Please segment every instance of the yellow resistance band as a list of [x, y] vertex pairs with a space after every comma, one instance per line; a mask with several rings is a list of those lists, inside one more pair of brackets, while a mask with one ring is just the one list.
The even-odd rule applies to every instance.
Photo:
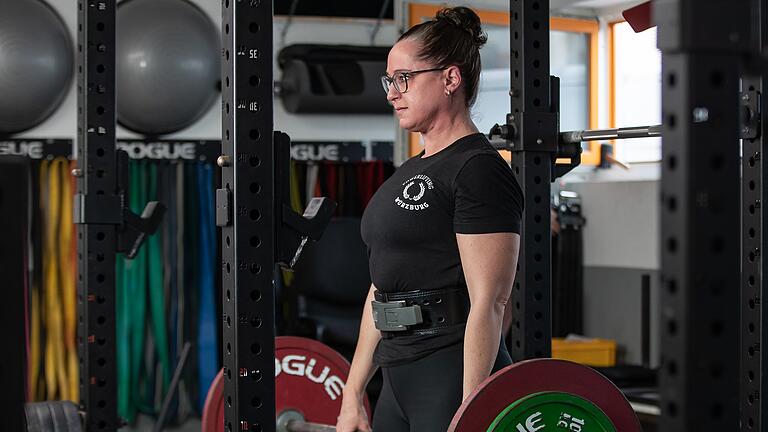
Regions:
[[70, 174], [72, 166], [66, 159], [61, 159], [61, 174], [62, 196], [61, 207], [58, 257], [61, 279], [61, 287], [64, 322], [64, 341], [66, 372], [68, 392], [62, 394], [62, 398], [75, 402], [79, 400], [78, 364], [76, 340], [76, 287], [75, 283], [76, 271], [74, 258], [75, 254], [73, 236], [74, 226], [72, 218], [73, 212], [73, 203], [74, 177]]
[[68, 382], [65, 365], [63, 340], [64, 336], [63, 321], [61, 306], [62, 294], [60, 287], [60, 273], [57, 244], [55, 240], [60, 229], [59, 221], [62, 195], [61, 190], [61, 173], [63, 161], [56, 160], [49, 165], [47, 180], [48, 185], [45, 218], [46, 234], [43, 259], [45, 296], [44, 302], [46, 335], [45, 354], [45, 371], [47, 396], [49, 400], [69, 397]]

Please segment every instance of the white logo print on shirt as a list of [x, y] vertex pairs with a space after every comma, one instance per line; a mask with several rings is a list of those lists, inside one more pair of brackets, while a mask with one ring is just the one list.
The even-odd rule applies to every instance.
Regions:
[[402, 197], [398, 196], [394, 200], [397, 205], [402, 208], [411, 211], [417, 211], [426, 209], [429, 207], [429, 203], [425, 201], [420, 203], [427, 190], [435, 189], [432, 181], [427, 175], [416, 175], [403, 183], [404, 187], [402, 193]]

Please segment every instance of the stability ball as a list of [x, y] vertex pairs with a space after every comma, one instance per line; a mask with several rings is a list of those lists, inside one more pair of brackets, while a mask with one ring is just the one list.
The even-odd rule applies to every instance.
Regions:
[[68, 29], [62, 19], [50, 6], [39, 0], [0, 0], [0, 135], [8, 135], [30, 129], [46, 120], [61, 104], [69, 91], [74, 73], [74, 52], [72, 39]]
[[210, 18], [203, 10], [185, 0], [125, 0], [119, 4], [117, 14], [116, 53], [116, 109], [118, 122], [123, 126], [146, 136], [156, 136], [176, 132], [193, 124], [209, 110], [219, 94], [220, 66], [220, 39], [218, 30]]

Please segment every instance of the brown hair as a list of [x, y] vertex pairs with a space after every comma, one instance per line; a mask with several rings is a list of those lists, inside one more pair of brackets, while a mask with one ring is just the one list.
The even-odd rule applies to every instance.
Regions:
[[480, 19], [476, 13], [467, 7], [456, 7], [452, 8], [444, 8], [438, 11], [434, 19], [413, 26], [397, 40], [413, 39], [421, 45], [417, 57], [421, 60], [429, 62], [437, 67], [448, 67], [452, 65], [458, 66], [464, 82], [466, 107], [471, 107], [476, 100], [481, 68], [481, 60], [479, 50], [487, 41], [487, 35], [482, 31]]

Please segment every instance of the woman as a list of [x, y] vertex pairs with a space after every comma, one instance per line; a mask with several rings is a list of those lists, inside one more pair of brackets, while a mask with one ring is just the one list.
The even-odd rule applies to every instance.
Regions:
[[425, 151], [405, 162], [379, 189], [364, 212], [361, 231], [368, 248], [372, 283], [365, 306], [358, 341], [336, 428], [340, 432], [371, 431], [362, 403], [365, 387], [378, 366], [382, 367], [384, 383], [373, 418], [374, 432], [444, 432], [463, 399], [490, 374], [512, 362], [501, 340], [503, 314], [513, 284], [520, 239], [522, 193], [509, 167], [472, 122], [469, 111], [476, 98], [481, 66], [479, 49], [486, 41], [477, 15], [469, 9], [462, 7], [440, 10], [434, 19], [415, 26], [400, 37], [388, 55], [387, 75], [381, 78], [401, 127], [421, 134]]

